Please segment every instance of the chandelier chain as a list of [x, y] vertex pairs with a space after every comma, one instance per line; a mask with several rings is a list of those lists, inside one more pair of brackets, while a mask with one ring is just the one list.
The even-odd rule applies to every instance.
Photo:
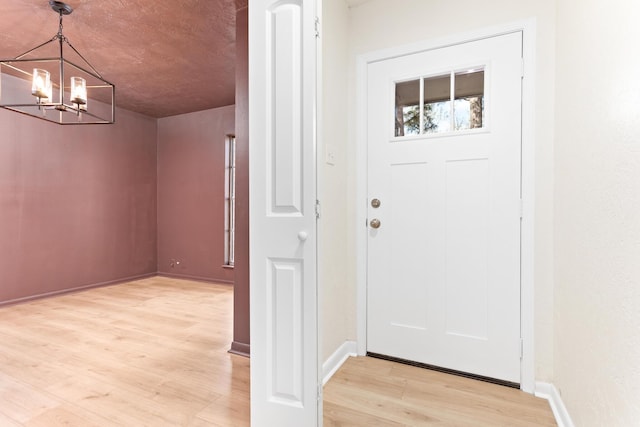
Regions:
[[56, 38], [62, 41], [67, 41], [66, 37], [63, 34], [63, 13], [61, 10], [59, 13], [59, 27], [58, 34], [55, 36], [54, 37], [55, 40]]

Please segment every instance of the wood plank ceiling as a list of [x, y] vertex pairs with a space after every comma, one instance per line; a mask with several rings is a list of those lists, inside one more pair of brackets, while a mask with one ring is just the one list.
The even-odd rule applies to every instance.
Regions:
[[[65, 0], [75, 11], [64, 19], [64, 34], [75, 48], [109, 81], [115, 84], [118, 107], [155, 117], [164, 117], [233, 104], [235, 99], [235, 18], [237, 9], [246, 6], [248, 0]], [[48, 0], [1, 0], [0, 5], [0, 58], [9, 59], [52, 38], [58, 31], [58, 17], [50, 7]]]

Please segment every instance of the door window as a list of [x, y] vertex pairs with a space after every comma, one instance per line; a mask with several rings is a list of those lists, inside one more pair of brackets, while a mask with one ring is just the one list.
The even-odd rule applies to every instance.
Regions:
[[428, 134], [437, 134], [465, 130], [483, 128], [485, 121], [484, 94], [485, 96], [485, 72], [483, 66], [463, 71], [454, 71], [436, 76], [424, 77], [395, 83], [395, 129], [394, 136], [399, 137]]

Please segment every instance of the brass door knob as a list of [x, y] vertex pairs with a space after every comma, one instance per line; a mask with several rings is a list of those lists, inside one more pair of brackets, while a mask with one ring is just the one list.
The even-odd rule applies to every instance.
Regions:
[[381, 223], [379, 219], [375, 218], [370, 221], [370, 226], [375, 229], [378, 229], [380, 227]]

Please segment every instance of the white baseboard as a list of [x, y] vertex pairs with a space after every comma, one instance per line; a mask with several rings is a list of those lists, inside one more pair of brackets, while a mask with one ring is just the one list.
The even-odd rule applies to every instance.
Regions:
[[355, 341], [345, 341], [323, 364], [323, 385], [325, 385], [334, 374], [350, 356], [357, 356], [357, 346]]
[[535, 389], [535, 396], [548, 400], [557, 423], [559, 427], [575, 427], [558, 391], [554, 385], [550, 383], [540, 382], [536, 382]]

